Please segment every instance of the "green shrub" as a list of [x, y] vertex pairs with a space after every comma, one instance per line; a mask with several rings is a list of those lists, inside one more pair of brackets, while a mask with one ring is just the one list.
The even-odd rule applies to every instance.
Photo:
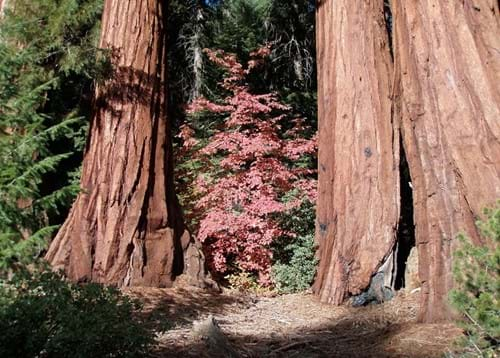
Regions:
[[484, 246], [474, 246], [464, 233], [459, 235], [460, 246], [455, 253], [453, 272], [457, 287], [452, 291], [450, 296], [452, 304], [464, 317], [463, 324], [466, 334], [463, 344], [463, 357], [473, 356], [496, 357], [499, 352], [500, 330], [500, 304], [499, 299], [500, 283], [500, 201], [496, 208], [485, 210], [486, 220], [477, 223], [482, 235], [486, 241]]
[[288, 231], [296, 233], [294, 237], [285, 237], [277, 241], [273, 248], [274, 263], [272, 269], [272, 275], [276, 288], [283, 293], [289, 293], [302, 291], [308, 289], [312, 283], [316, 272], [316, 268], [318, 261], [314, 254], [316, 249], [314, 240], [315, 210], [314, 204], [309, 201], [305, 200], [301, 206], [284, 215], [281, 219], [281, 226]]
[[133, 318], [137, 303], [122, 295], [117, 289], [104, 287], [94, 284], [81, 285], [68, 283], [60, 275], [44, 269], [31, 271], [24, 269], [19, 271], [8, 281], [0, 281], [0, 345], [0, 357], [7, 357], [136, 357], [145, 355], [153, 341], [152, 334], [142, 327], [140, 323]]
[[276, 262], [273, 266], [273, 277], [278, 291], [288, 293], [302, 291], [308, 289], [313, 281], [316, 270], [317, 260], [315, 257], [315, 244], [313, 235], [299, 236], [291, 243], [284, 248], [292, 253], [290, 260], [285, 263]]

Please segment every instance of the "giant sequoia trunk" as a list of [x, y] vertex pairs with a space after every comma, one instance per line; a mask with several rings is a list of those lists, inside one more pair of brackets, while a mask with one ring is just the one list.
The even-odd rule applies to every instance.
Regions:
[[[120, 285], [170, 286], [176, 277], [187, 270], [191, 278], [198, 279], [204, 274], [201, 255], [185, 230], [173, 186], [172, 150], [170, 139], [170, 123], [166, 116], [166, 83], [165, 22], [164, 1], [152, 0], [106, 0], [102, 23], [101, 46], [110, 50], [113, 67], [112, 78], [97, 87], [95, 105], [84, 161], [81, 183], [82, 189], [66, 221], [50, 247], [47, 258], [55, 268], [63, 268], [71, 279], [79, 281], [92, 281]], [[185, 256], [189, 252], [188, 268], [185, 264]]]
[[319, 146], [319, 197], [317, 209], [317, 235], [320, 262], [314, 288], [324, 302], [339, 304], [348, 296], [359, 293], [369, 285], [372, 274], [378, 270], [386, 258], [390, 255], [396, 239], [396, 231], [399, 215], [399, 139], [395, 134], [398, 124], [392, 120], [390, 95], [392, 66], [383, 10], [383, 0], [359, 1], [354, 7], [351, 0], [324, 0], [318, 3], [317, 17]]
[[[473, 222], [480, 217], [481, 208], [492, 204], [500, 195], [500, 44], [497, 1], [448, 1], [444, 0], [392, 1], [394, 32], [394, 73], [388, 55], [387, 43], [390, 37], [383, 29], [383, 1], [358, 2], [322, 0], [317, 11], [320, 142], [319, 171], [318, 234], [320, 265], [314, 288], [322, 300], [337, 303], [367, 287], [372, 276], [390, 252], [397, 228], [399, 186], [398, 159], [398, 138], [402, 137], [414, 191], [412, 201], [419, 259], [419, 275], [422, 286], [421, 321], [436, 321], [450, 318], [446, 303], [447, 293], [452, 285], [451, 266], [453, 239], [459, 231], [466, 230], [478, 243], [480, 239]], [[392, 117], [388, 102], [392, 98]]]
[[421, 0], [417, 1], [393, 1], [393, 10], [395, 30], [395, 48], [397, 91], [397, 112], [402, 121], [402, 131], [413, 183], [415, 202], [416, 241], [419, 251], [419, 273], [422, 284], [422, 302], [420, 318], [425, 321], [435, 321], [448, 318], [449, 314], [446, 303], [447, 294], [452, 285], [451, 267], [453, 240], [460, 230], [466, 231], [472, 238], [479, 239], [473, 222], [480, 217], [482, 208], [492, 205], [500, 196], [500, 35], [498, 4], [497, 0], [451, 1]]

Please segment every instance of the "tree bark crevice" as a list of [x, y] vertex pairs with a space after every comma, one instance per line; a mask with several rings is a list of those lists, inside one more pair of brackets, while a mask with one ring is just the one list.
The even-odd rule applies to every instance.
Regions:
[[[416, 237], [419, 250], [419, 272], [423, 287], [420, 320], [430, 322], [450, 319], [451, 314], [447, 304], [447, 294], [453, 284], [451, 268], [455, 235], [464, 230], [479, 244], [480, 240], [474, 221], [481, 217], [482, 208], [493, 204], [500, 195], [500, 162], [493, 158], [500, 158], [499, 125], [500, 111], [498, 97], [500, 86], [492, 81], [499, 76], [495, 71], [500, 61], [492, 58], [481, 44], [492, 41], [490, 36], [492, 27], [498, 32], [498, 19], [481, 17], [481, 24], [470, 25], [470, 4], [426, 1], [416, 2], [394, 2], [395, 47], [398, 53], [396, 66], [401, 70], [397, 75], [401, 90], [399, 112], [416, 195], [415, 206]], [[475, 26], [489, 27], [489, 31], [477, 32]]]

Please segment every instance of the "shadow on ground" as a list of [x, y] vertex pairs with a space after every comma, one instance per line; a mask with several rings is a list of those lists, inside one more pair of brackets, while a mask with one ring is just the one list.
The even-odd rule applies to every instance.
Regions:
[[[345, 320], [337, 324], [317, 327], [309, 330], [299, 330], [284, 336], [261, 336], [257, 335], [244, 336], [227, 334], [228, 339], [240, 357], [250, 357], [254, 358], [267, 357], [333, 358], [338, 357], [404, 357], [423, 358], [442, 357], [449, 342], [449, 336], [439, 338], [427, 336], [421, 334], [415, 335], [415, 329], [422, 330], [430, 329], [433, 333], [437, 329], [428, 325], [413, 325], [396, 324], [381, 328], [375, 324], [369, 324], [362, 327], [356, 327], [355, 322]], [[162, 346], [154, 356], [159, 357], [226, 357], [226, 353], [220, 353], [216, 347], [212, 347], [201, 339], [187, 344]], [[447, 330], [454, 330], [450, 326]]]
[[141, 318], [147, 324], [156, 329], [164, 327], [168, 329], [175, 328], [181, 328], [187, 325], [191, 326], [194, 321], [209, 314], [222, 314], [232, 309], [241, 309], [254, 303], [256, 298], [243, 295], [232, 295], [220, 294], [214, 291], [210, 291], [198, 289], [186, 289], [178, 288], [174, 289], [132, 288], [126, 291], [130, 296], [138, 300], [142, 303], [143, 307], [141, 314]]
[[322, 304], [310, 295], [293, 295], [265, 298], [232, 293], [219, 294], [179, 289], [174, 291], [162, 290], [131, 293], [144, 303], [143, 317], [158, 334], [158, 344], [153, 357], [231, 357], [227, 352], [212, 344], [210, 340], [193, 334], [193, 322], [205, 318], [209, 315], [214, 316], [233, 350], [237, 352], [235, 356], [244, 358], [279, 357], [298, 357], [302, 358], [325, 357], [406, 357], [423, 358], [442, 357], [454, 339], [460, 332], [455, 326], [448, 324], [416, 324], [415, 317], [418, 297], [400, 297], [390, 304], [355, 309], [350, 307], [334, 307]]

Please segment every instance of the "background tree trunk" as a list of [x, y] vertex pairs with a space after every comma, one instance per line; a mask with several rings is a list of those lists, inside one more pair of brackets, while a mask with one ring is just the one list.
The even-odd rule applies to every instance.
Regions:
[[319, 199], [317, 209], [317, 239], [319, 246], [318, 254], [320, 261], [314, 288], [323, 302], [339, 304], [346, 298], [367, 288], [373, 275], [391, 253], [395, 243], [399, 214], [399, 139], [396, 121], [392, 120], [390, 98], [392, 67], [382, 0], [357, 2], [355, 7], [351, 0], [323, 0], [318, 3], [317, 18], [318, 96], [319, 134]]
[[[203, 258], [185, 230], [173, 185], [173, 172], [170, 124], [166, 116], [166, 82], [165, 19], [164, 2], [155, 0], [106, 0], [103, 16], [100, 47], [109, 49], [112, 57], [113, 77], [97, 87], [94, 115], [91, 122], [90, 133], [84, 160], [81, 184], [82, 191], [73, 206], [68, 218], [50, 247], [47, 258], [55, 268], [63, 268], [71, 279], [79, 281], [92, 281], [120, 285], [170, 286], [175, 277], [188, 270], [193, 280], [198, 281], [204, 273]], [[183, 258], [187, 255], [190, 260], [186, 266]]]
[[0, 19], [3, 16], [5, 7], [6, 7], [7, 3], [8, 0], [0, 0]]
[[419, 273], [422, 286], [421, 320], [429, 322], [450, 318], [446, 302], [448, 292], [452, 285], [452, 274], [451, 269], [453, 240], [460, 230], [464, 230], [477, 241], [479, 237], [473, 222], [480, 217], [482, 208], [493, 204], [500, 196], [500, 35], [498, 4], [497, 0], [453, 1], [422, 0], [418, 1], [392, 1], [395, 31], [394, 43], [396, 66], [398, 102], [397, 111], [402, 120], [404, 143], [412, 176], [416, 230], [416, 238], [419, 254]]

